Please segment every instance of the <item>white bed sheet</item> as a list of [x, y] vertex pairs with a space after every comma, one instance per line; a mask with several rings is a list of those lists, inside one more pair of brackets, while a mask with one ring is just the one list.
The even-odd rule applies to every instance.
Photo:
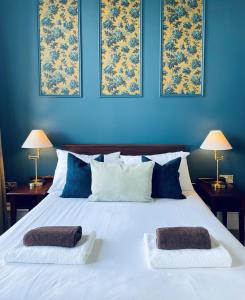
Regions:
[[[0, 300], [7, 300], [68, 300], [170, 300], [231, 300], [245, 300], [245, 249], [212, 214], [195, 192], [189, 192], [186, 200], [158, 200], [152, 203], [95, 203], [80, 199], [66, 199], [50, 194], [34, 209], [4, 234], [0, 238], [0, 258], [9, 249], [20, 243], [24, 233], [37, 226], [56, 225], [82, 225], [83, 229], [88, 232], [95, 230], [98, 239], [94, 250], [86, 266], [17, 264], [0, 265]], [[233, 262], [232, 268], [222, 269], [206, 269], [154, 270], [148, 269], [144, 253], [143, 240], [143, 234], [154, 232], [156, 228], [165, 226], [205, 226], [213, 236], [225, 246], [232, 256]]]

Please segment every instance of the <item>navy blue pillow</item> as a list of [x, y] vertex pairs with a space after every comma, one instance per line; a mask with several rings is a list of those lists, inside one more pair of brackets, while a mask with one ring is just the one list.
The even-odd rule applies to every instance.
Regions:
[[[63, 190], [61, 197], [66, 198], [88, 198], [91, 194], [91, 168], [90, 164], [87, 163], [73, 155], [69, 153], [68, 152], [67, 165], [67, 172], [66, 183]], [[104, 161], [103, 155], [99, 155], [95, 160], [102, 162]]]
[[[185, 199], [185, 197], [182, 193], [182, 192], [179, 180], [179, 172], [178, 172], [181, 160], [180, 156], [179, 158], [170, 161], [162, 166], [156, 163], [155, 164], [153, 169], [152, 184], [152, 198], [162, 198], [181, 199]], [[142, 156], [142, 161], [144, 162], [149, 161], [151, 160], [144, 156]]]

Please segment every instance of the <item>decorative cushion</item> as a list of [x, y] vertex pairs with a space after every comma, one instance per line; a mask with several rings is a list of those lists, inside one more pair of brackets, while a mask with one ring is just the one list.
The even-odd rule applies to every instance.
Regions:
[[180, 174], [179, 178], [180, 184], [182, 191], [194, 191], [190, 176], [189, 171], [187, 160], [187, 157], [191, 154], [188, 152], [178, 151], [180, 152], [171, 152], [162, 154], [150, 155], [146, 155], [146, 157], [155, 162], [161, 165], [163, 165], [170, 161], [179, 157], [181, 157], [181, 161], [179, 169], [179, 174]]
[[[66, 182], [67, 166], [67, 161], [68, 153], [70, 153], [77, 157], [81, 159], [85, 162], [88, 163], [92, 160], [99, 156], [100, 154], [93, 155], [79, 154], [72, 152], [64, 150], [56, 149], [56, 151], [58, 159], [57, 165], [55, 171], [53, 182], [48, 192], [51, 193], [62, 193], [63, 190]], [[107, 162], [115, 162], [115, 163], [120, 161], [120, 152], [114, 152], [116, 153], [112, 153], [104, 155], [104, 161]]]
[[154, 164], [151, 160], [150, 162], [131, 165], [119, 164], [102, 163], [95, 161], [91, 161], [92, 179], [92, 195], [89, 197], [90, 201], [124, 201], [143, 202], [147, 202], [152, 201], [151, 195], [152, 187], [152, 175]]
[[[181, 160], [181, 157], [175, 159], [170, 161], [162, 166], [156, 162], [153, 170], [152, 183], [152, 197], [155, 198], [164, 198], [178, 199], [182, 199], [186, 198], [183, 196], [179, 180], [179, 172], [178, 172]], [[151, 160], [150, 159], [144, 156], [142, 156], [142, 161], [144, 162], [148, 162]]]
[[[179, 157], [181, 157], [181, 161], [180, 165], [179, 170], [180, 177], [179, 178], [182, 191], [193, 191], [193, 185], [192, 185], [188, 167], [187, 158], [187, 157], [191, 153], [187, 152], [180, 151], [178, 152], [172, 152], [159, 154], [151, 155], [146, 155], [144, 156], [155, 162], [161, 165], [163, 165], [170, 161]], [[132, 156], [120, 155], [120, 161], [128, 165], [138, 163], [142, 160], [140, 155]]]
[[[67, 172], [66, 181], [61, 197], [66, 198], [87, 198], [90, 196], [91, 192], [91, 169], [90, 164], [83, 161], [72, 154], [68, 153], [67, 164]], [[99, 155], [95, 160], [99, 161], [103, 161], [103, 155]]]

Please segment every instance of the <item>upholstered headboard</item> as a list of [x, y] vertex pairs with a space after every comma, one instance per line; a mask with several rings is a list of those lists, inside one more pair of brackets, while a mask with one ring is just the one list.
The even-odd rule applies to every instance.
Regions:
[[64, 144], [63, 147], [64, 150], [71, 151], [79, 154], [83, 153], [88, 155], [101, 153], [102, 154], [106, 154], [114, 152], [120, 152], [124, 155], [141, 155], [146, 154], [150, 155], [170, 152], [185, 151], [187, 146], [183, 145], [177, 145], [179, 144], [174, 145], [154, 144], [150, 145], [142, 144]]

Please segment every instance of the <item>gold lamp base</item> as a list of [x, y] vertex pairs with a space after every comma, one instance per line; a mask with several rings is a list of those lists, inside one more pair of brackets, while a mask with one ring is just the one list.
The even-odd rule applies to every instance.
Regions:
[[40, 149], [38, 148], [36, 149], [37, 151], [36, 155], [30, 155], [27, 157], [31, 160], [34, 160], [35, 164], [35, 177], [29, 184], [30, 189], [37, 187], [39, 187], [43, 185], [43, 181], [37, 177], [37, 162], [40, 156]]
[[30, 189], [37, 187], [39, 187], [43, 185], [43, 181], [40, 179], [33, 179], [29, 184]]
[[221, 180], [217, 181], [217, 180], [212, 182], [211, 183], [212, 187], [216, 190], [217, 189], [225, 189], [226, 187], [226, 183], [223, 181], [219, 181]]
[[221, 161], [225, 158], [224, 157], [223, 155], [219, 155], [217, 150], [215, 150], [214, 153], [215, 153], [216, 167], [216, 180], [211, 183], [212, 187], [216, 190], [221, 189], [225, 189], [226, 187], [226, 183], [220, 180], [219, 179], [219, 161]]
[[42, 186], [43, 184], [43, 180], [41, 179], [34, 179], [30, 182], [34, 183], [36, 186]]

